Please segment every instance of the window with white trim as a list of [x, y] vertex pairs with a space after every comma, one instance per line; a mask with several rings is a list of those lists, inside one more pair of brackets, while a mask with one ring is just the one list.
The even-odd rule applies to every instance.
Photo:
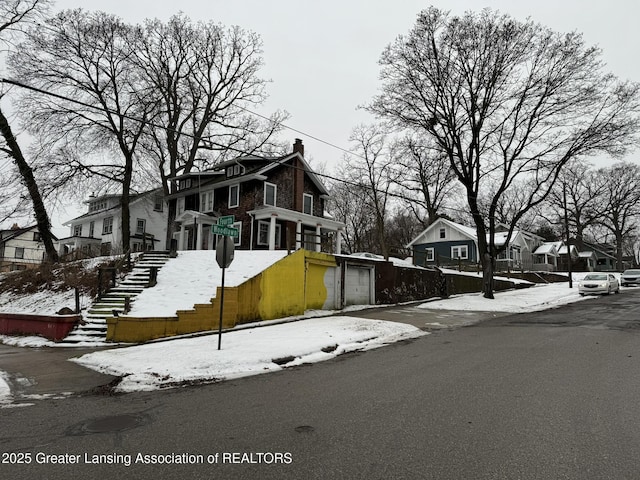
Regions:
[[78, 224], [80, 225], [75, 225], [73, 228], [73, 235], [74, 237], [78, 237], [82, 236], [82, 224]]
[[303, 213], [310, 215], [313, 215], [313, 196], [309, 194], [303, 194]]
[[[269, 238], [270, 222], [264, 221], [258, 221], [258, 236], [257, 241], [258, 245], [269, 245]], [[280, 243], [280, 225], [276, 223], [275, 238], [275, 246], [278, 247]]]
[[239, 246], [241, 245], [242, 233], [242, 222], [240, 221], [238, 222], [234, 222], [232, 225], [234, 229], [235, 227], [238, 231], [238, 236], [233, 239], [234, 240], [234, 244], [235, 246]]
[[264, 182], [264, 205], [276, 206], [277, 186], [268, 182]]
[[237, 184], [229, 186], [229, 199], [228, 204], [229, 208], [231, 208], [238, 207], [239, 203], [239, 184]]
[[201, 194], [200, 205], [200, 213], [206, 213], [213, 212], [214, 196], [214, 190], [209, 192], [205, 192]]
[[426, 261], [431, 262], [433, 262], [435, 258], [435, 255], [434, 248], [426, 248], [425, 251], [426, 257]]
[[146, 220], [144, 219], [137, 219], [136, 228], [136, 234], [141, 234], [145, 233], [146, 229]]
[[93, 221], [91, 221], [89, 225], [89, 237], [92, 238], [93, 238], [95, 226], [95, 222]]
[[157, 193], [154, 197], [154, 211], [162, 212], [163, 210], [164, 199], [162, 195], [158, 194]]
[[103, 221], [103, 232], [102, 230], [103, 235], [106, 234], [111, 234], [113, 230], [113, 217], [106, 217]]
[[452, 246], [451, 249], [451, 258], [469, 259], [468, 258], [468, 246], [466, 245], [461, 245], [457, 246]]

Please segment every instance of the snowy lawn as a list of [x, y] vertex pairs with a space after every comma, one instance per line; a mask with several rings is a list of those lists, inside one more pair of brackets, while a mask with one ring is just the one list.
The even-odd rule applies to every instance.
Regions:
[[476, 293], [452, 296], [448, 299], [432, 301], [422, 304], [419, 308], [470, 311], [487, 311], [521, 313], [543, 310], [594, 297], [579, 297], [577, 282], [571, 290], [567, 283], [557, 283], [555, 284], [537, 284], [528, 288], [498, 292], [494, 293], [494, 299], [485, 299], [481, 293]]
[[418, 337], [427, 334], [413, 326], [399, 323], [342, 316], [313, 319], [223, 333], [221, 350], [217, 350], [218, 336], [214, 335], [180, 339], [90, 353], [72, 361], [106, 374], [124, 377], [117, 390], [125, 392], [156, 389], [181, 382], [211, 382], [276, 371], [286, 367], [326, 360], [347, 352], [372, 349], [405, 339]]

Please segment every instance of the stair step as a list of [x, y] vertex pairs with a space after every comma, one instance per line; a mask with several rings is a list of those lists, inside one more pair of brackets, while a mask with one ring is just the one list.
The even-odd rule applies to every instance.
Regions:
[[149, 287], [150, 272], [152, 268], [160, 269], [171, 259], [168, 251], [156, 251], [152, 252], [146, 252], [138, 257], [130, 272], [117, 286], [110, 289], [98, 298], [84, 316], [85, 323], [78, 326], [64, 339], [59, 343], [80, 346], [84, 344], [97, 345], [113, 345], [106, 341], [107, 326], [106, 319], [113, 317], [114, 312], [120, 315], [124, 313], [125, 300], [128, 299], [130, 304], [134, 302], [137, 295]]

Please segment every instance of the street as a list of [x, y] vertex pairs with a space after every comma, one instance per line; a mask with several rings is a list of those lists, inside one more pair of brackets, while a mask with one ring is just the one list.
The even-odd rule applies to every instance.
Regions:
[[120, 478], [285, 479], [309, 478], [390, 479], [545, 479], [636, 478], [640, 467], [640, 401], [640, 290], [625, 290], [622, 294], [588, 300], [545, 312], [487, 318], [475, 326], [434, 331], [431, 335], [371, 351], [345, 355], [334, 360], [217, 384], [115, 396], [96, 394], [35, 402], [33, 406], [0, 410], [0, 474], [3, 478], [24, 479]]

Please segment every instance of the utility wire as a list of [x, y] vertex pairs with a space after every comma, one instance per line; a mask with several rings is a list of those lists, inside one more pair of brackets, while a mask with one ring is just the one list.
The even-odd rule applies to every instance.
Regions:
[[[156, 128], [173, 131], [197, 141], [201, 141], [222, 149], [234, 151], [242, 155], [252, 154], [249, 151], [221, 144], [213, 141], [207, 138], [199, 137], [187, 132], [178, 132], [171, 128], [157, 123], [128, 114], [122, 113], [106, 108], [96, 106], [80, 100], [71, 98], [64, 95], [39, 88], [16, 80], [1, 77], [0, 82], [11, 85], [88, 108], [96, 111], [118, 116], [130, 120]], [[372, 186], [327, 174], [313, 171], [314, 175], [339, 183], [354, 187], [372, 190], [377, 193], [382, 193], [394, 198], [409, 202], [416, 202], [416, 199], [397, 192], [384, 192]], [[347, 154], [366, 160], [363, 156], [355, 152], [350, 151], [315, 136], [294, 128], [285, 124], [279, 123], [283, 128], [290, 130], [337, 149]], [[469, 214], [468, 211], [446, 206], [441, 206], [441, 208], [458, 213]], [[248, 113], [257, 116], [266, 120], [271, 121], [268, 117], [257, 113], [243, 107], [239, 107]], [[288, 167], [294, 169], [305, 170], [304, 168], [294, 166], [289, 164]]]

